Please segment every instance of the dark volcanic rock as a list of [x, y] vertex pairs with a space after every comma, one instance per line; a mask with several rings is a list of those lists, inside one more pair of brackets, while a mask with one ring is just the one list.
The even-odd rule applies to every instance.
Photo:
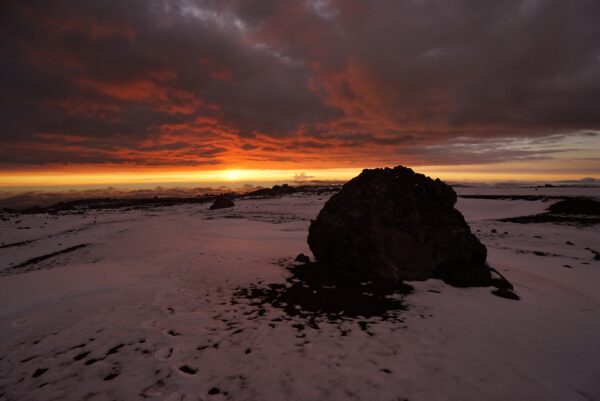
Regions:
[[300, 262], [298, 263], [306, 264], [310, 263], [310, 258], [304, 254], [302, 253], [301, 253], [297, 255], [295, 259], [295, 262]]
[[487, 250], [471, 232], [461, 213], [454, 208], [457, 198], [453, 189], [439, 180], [433, 180], [410, 169], [399, 166], [395, 168], [366, 170], [343, 186], [342, 190], [327, 202], [309, 229], [308, 243], [317, 261], [331, 269], [357, 277], [395, 284], [402, 280], [423, 280], [434, 277], [440, 278], [454, 286], [485, 286], [490, 284], [491, 277], [489, 268], [485, 265]]
[[585, 198], [575, 198], [563, 200], [551, 205], [549, 209], [551, 213], [559, 214], [574, 215], [589, 215], [596, 216], [600, 215], [600, 202], [593, 199]]
[[520, 300], [520, 297], [511, 290], [509, 289], [503, 288], [499, 288], [497, 289], [492, 291], [492, 295], [493, 294], [499, 297], [508, 299], [513, 300]]
[[214, 203], [210, 206], [210, 210], [229, 208], [234, 207], [235, 205], [233, 201], [226, 197], [221, 196], [215, 199]]
[[286, 184], [281, 185], [275, 185], [271, 188], [262, 188], [254, 191], [247, 194], [247, 196], [268, 197], [281, 196], [296, 193], [299, 189]]

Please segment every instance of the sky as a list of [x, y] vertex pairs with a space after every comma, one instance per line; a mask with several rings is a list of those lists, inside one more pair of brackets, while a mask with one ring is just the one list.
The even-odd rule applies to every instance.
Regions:
[[67, 187], [120, 184], [141, 185], [207, 182], [346, 180], [366, 168], [403, 164], [430, 175], [450, 180], [558, 180], [600, 176], [600, 2], [596, 0], [518, 0], [492, 1], [470, 0], [218, 0], [3, 0], [0, 4], [0, 188]]

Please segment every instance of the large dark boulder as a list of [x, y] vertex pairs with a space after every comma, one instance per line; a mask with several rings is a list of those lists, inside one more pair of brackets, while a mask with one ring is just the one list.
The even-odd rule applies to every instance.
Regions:
[[226, 208], [230, 208], [235, 206], [234, 202], [230, 199], [224, 196], [220, 196], [215, 199], [215, 200], [211, 206], [210, 205], [210, 210], [221, 209]]
[[402, 166], [394, 168], [364, 170], [361, 174], [344, 185], [342, 190], [327, 201], [316, 220], [312, 221], [309, 230], [308, 243], [318, 263], [323, 266], [362, 279], [374, 280], [394, 285], [403, 280], [424, 280], [430, 278], [440, 278], [455, 286], [488, 286], [491, 279], [490, 271], [486, 264], [487, 249], [471, 232], [461, 213], [454, 208], [457, 198], [453, 189], [438, 179], [434, 180]]

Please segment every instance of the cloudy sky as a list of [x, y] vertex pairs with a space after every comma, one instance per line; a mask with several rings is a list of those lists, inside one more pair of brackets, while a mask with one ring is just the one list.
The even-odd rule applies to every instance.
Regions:
[[499, 173], [551, 177], [600, 176], [600, 2], [596, 0], [507, 0], [503, 1], [447, 0], [206, 0], [2, 0], [0, 10], [0, 184], [23, 173], [40, 177], [53, 172], [68, 173], [245, 170], [323, 171], [402, 164], [433, 171], [461, 171], [474, 174]]

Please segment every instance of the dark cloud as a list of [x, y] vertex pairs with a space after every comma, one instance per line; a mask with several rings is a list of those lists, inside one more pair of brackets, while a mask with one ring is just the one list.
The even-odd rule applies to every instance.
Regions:
[[[482, 148], [500, 138], [528, 138], [589, 133], [591, 139], [600, 128], [600, 2], [593, 0], [509, 0], [500, 2], [424, 0], [399, 1], [385, 0], [276, 0], [206, 0], [58, 1], [6, 0], [0, 6], [0, 163], [5, 169], [17, 165], [59, 164], [218, 165], [231, 162], [284, 163], [299, 159], [340, 163], [406, 161], [418, 163], [465, 163], [465, 154], [471, 154], [470, 162], [486, 161], [481, 152], [465, 152], [464, 144], [475, 143]], [[509, 145], [501, 150], [489, 149], [487, 160], [504, 161], [551, 157], [558, 149], [518, 149]]]

